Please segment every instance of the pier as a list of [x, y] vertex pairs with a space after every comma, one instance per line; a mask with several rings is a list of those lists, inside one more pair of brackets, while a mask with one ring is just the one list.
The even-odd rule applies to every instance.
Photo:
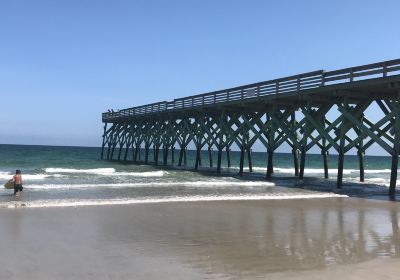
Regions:
[[[175, 147], [179, 148], [178, 165], [186, 164], [186, 152], [189, 145], [194, 146], [196, 150], [195, 171], [202, 164], [201, 150], [208, 150], [209, 166], [214, 167], [212, 150], [217, 151], [216, 171], [221, 172], [222, 155], [226, 155], [228, 167], [230, 166], [230, 152], [232, 145], [240, 150], [239, 174], [243, 174], [245, 157], [252, 171], [252, 148], [255, 142], [261, 143], [267, 153], [266, 164], [266, 178], [272, 178], [274, 165], [274, 152], [282, 145], [289, 145], [293, 156], [294, 175], [303, 180], [307, 153], [313, 146], [320, 150], [324, 165], [324, 176], [328, 179], [328, 151], [333, 150], [339, 154], [337, 180], [337, 187], [341, 189], [343, 178], [344, 155], [350, 151], [355, 149], [359, 158], [360, 181], [364, 181], [364, 152], [374, 144], [378, 145], [392, 157], [389, 195], [395, 195], [400, 144], [400, 59], [331, 71], [320, 70], [277, 79], [260, 82], [151, 104], [103, 113], [102, 118], [104, 129], [101, 155], [101, 159], [131, 160], [135, 162], [142, 160], [140, 151], [144, 149], [144, 163], [149, 164], [164, 165], [175, 164]], [[372, 107], [379, 118], [367, 118]], [[149, 159], [150, 149], [153, 149], [153, 159]]]

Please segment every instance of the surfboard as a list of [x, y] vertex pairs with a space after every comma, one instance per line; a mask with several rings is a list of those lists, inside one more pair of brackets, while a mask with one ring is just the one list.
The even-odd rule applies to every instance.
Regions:
[[5, 183], [4, 186], [6, 189], [13, 189], [14, 187], [14, 183], [12, 179], [11, 179]]

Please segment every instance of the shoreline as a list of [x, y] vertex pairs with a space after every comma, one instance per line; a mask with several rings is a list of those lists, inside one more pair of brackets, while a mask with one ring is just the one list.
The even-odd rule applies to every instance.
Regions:
[[0, 247], [4, 270], [0, 271], [0, 278], [15, 279], [31, 278], [36, 279], [187, 279], [256, 279], [265, 277], [272, 279], [332, 279], [337, 276], [343, 279], [356, 279], [356, 275], [365, 279], [391, 279], [400, 272], [400, 246], [399, 223], [400, 206], [397, 202], [352, 198], [325, 198], [327, 199], [256, 201], [191, 202], [57, 208], [34, 208], [0, 209], [1, 228], [0, 233], [2, 240]]

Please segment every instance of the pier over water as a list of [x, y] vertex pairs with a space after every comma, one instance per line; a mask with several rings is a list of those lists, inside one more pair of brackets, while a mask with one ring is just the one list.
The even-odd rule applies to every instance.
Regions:
[[[303, 180], [307, 151], [314, 147], [320, 150], [324, 165], [324, 176], [328, 179], [328, 150], [335, 150], [338, 154], [337, 187], [341, 189], [343, 178], [344, 155], [354, 148], [359, 158], [360, 181], [364, 181], [364, 152], [374, 144], [378, 145], [392, 157], [389, 195], [395, 194], [400, 146], [400, 59], [331, 71], [320, 70], [272, 80], [255, 83], [202, 94], [130, 108], [114, 112], [107, 112], [102, 114], [104, 129], [101, 158], [139, 161], [144, 148], [144, 164], [175, 164], [175, 147], [179, 148], [178, 165], [186, 164], [186, 153], [188, 145], [194, 145], [196, 150], [195, 171], [201, 163], [201, 150], [208, 150], [209, 166], [213, 168], [212, 149], [218, 150], [216, 171], [221, 172], [222, 155], [226, 154], [228, 167], [230, 167], [230, 151], [233, 144], [240, 150], [240, 162], [239, 175], [243, 174], [244, 163], [246, 154], [250, 172], [252, 168], [251, 150], [256, 142], [261, 143], [267, 152], [266, 164], [267, 168], [266, 177], [272, 178], [274, 151], [282, 145], [290, 145], [293, 157], [294, 175]], [[153, 159], [149, 159], [149, 150], [153, 148]], [[368, 116], [371, 108], [375, 111], [372, 118]]]

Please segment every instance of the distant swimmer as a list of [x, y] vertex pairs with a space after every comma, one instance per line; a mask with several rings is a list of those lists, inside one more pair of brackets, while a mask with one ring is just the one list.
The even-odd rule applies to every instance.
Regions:
[[23, 190], [23, 185], [22, 187], [23, 182], [22, 181], [22, 177], [21, 170], [16, 170], [16, 174], [13, 176], [14, 186], [14, 194], [15, 196], [19, 196], [19, 195]]

